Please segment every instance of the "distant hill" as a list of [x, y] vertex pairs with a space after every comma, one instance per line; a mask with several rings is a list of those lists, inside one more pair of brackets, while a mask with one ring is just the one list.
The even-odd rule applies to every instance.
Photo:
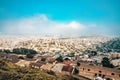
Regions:
[[50, 75], [40, 70], [36, 69], [34, 69], [26, 67], [19, 67], [10, 62], [6, 61], [0, 59], [0, 80], [72, 80], [67, 76], [60, 76], [58, 77]]
[[111, 40], [104, 43], [102, 43], [98, 46], [96, 47], [97, 51], [104, 52], [120, 52], [120, 38], [115, 38]]

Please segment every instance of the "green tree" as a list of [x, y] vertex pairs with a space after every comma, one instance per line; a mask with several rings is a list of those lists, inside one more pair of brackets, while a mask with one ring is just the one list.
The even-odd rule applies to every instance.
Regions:
[[101, 45], [96, 46], [96, 50], [102, 52], [120, 52], [120, 38], [117, 38], [113, 39], [104, 43], [99, 44]]
[[45, 62], [46, 60], [46, 58], [41, 58], [41, 61]]
[[22, 53], [23, 54], [27, 54], [28, 53], [28, 49], [24, 48], [20, 48]]
[[14, 48], [13, 51], [13, 53], [20, 54], [21, 54], [21, 52], [19, 48]]
[[4, 52], [6, 53], [10, 53], [12, 52], [8, 49], [4, 49], [3, 53]]
[[27, 54], [26, 57], [29, 58], [33, 58], [34, 57], [33, 54]]
[[29, 53], [32, 54], [37, 54], [37, 52], [35, 50], [29, 49]]
[[61, 62], [63, 62], [63, 59], [61, 55], [57, 58], [56, 57], [56, 61]]
[[24, 59], [24, 57], [22, 56], [17, 57], [20, 59]]
[[76, 68], [74, 68], [73, 74], [78, 74], [79, 72], [80, 71]]
[[115, 67], [110, 63], [109, 58], [105, 57], [104, 57], [102, 61], [102, 62], [103, 67], [107, 67], [112, 68]]
[[80, 62], [77, 62], [77, 66], [80, 66]]
[[0, 49], [0, 52], [2, 52], [2, 49]]
[[37, 54], [37, 51], [36, 51], [32, 49], [20, 48], [14, 48], [13, 51], [13, 53], [20, 54], [29, 54], [27, 53], [32, 54]]
[[63, 59], [67, 61], [71, 59], [68, 58]]

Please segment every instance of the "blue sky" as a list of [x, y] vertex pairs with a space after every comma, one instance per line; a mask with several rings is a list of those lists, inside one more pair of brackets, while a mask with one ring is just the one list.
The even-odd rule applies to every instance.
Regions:
[[120, 35], [120, 4], [120, 0], [0, 0], [0, 33], [7, 34], [27, 34], [25, 33], [32, 34], [55, 34], [74, 35]]

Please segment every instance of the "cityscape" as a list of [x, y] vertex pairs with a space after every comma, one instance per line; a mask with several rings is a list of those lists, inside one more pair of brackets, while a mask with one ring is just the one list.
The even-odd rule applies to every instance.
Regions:
[[49, 36], [51, 37], [41, 36], [20, 36], [22, 35], [16, 36], [2, 36], [1, 34], [0, 47], [0, 57], [1, 59], [9, 61], [18, 66], [23, 67], [28, 67], [38, 69], [43, 71], [51, 75], [65, 75], [74, 77], [70, 79], [74, 79], [87, 80], [91, 80], [95, 78], [95, 77], [100, 78], [107, 78], [112, 79], [119, 80], [120, 76], [120, 48], [119, 50], [120, 42], [120, 38], [110, 37], [97, 36], [81, 37], [57, 37], [59, 36], [55, 37]]
[[120, 7], [119, 5], [120, 1], [118, 0], [63, 0], [57, 1], [59, 0], [50, 0], [52, 1], [46, 0], [10, 0], [12, 1], [6, 0], [1, 0], [0, 3], [0, 80], [120, 80], [120, 14], [120, 10], [119, 12]]

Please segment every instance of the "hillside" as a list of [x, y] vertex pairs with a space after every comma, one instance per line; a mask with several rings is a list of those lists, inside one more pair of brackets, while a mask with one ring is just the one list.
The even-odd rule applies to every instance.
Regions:
[[104, 43], [103, 43], [96, 47], [97, 51], [104, 52], [120, 52], [120, 38], [116, 38], [114, 39], [113, 39]]
[[15, 65], [10, 62], [6, 61], [0, 59], [0, 80], [72, 80], [67, 76], [60, 76], [58, 77], [50, 75], [40, 70], [36, 69], [29, 68], [27, 67], [28, 68], [23, 67], [19, 67]]

